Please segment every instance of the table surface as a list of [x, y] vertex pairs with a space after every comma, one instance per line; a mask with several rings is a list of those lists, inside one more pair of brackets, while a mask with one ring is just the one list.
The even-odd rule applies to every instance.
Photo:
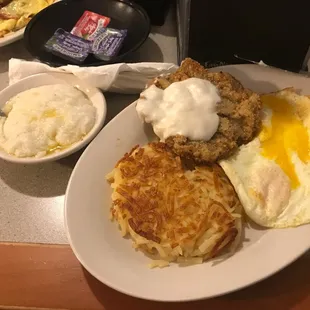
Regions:
[[[193, 302], [179, 303], [163, 303], [147, 301], [131, 297], [120, 293], [100, 283], [82, 268], [67, 245], [53, 245], [1, 244], [0, 249], [1, 256], [0, 263], [0, 309], [21, 309], [37, 309], [105, 310], [229, 310], [310, 310], [310, 255], [306, 255], [282, 271], [268, 279], [243, 290], [217, 298]], [[240, 270], [241, 273], [247, 270]], [[186, 278], [183, 284], [186, 285]]]
[[[241, 310], [245, 309], [286, 310], [310, 310], [310, 254], [308, 253], [283, 271], [268, 279], [241, 291], [218, 298], [188, 303], [160, 303], [140, 300], [119, 293], [100, 283], [85, 271], [77, 261], [67, 243], [63, 220], [63, 206], [65, 190], [73, 168], [82, 151], [55, 163], [33, 166], [14, 165], [0, 160], [0, 309], [76, 309], [95, 310], [99, 309], [112, 310], [125, 308], [129, 310], [160, 309], [220, 309]], [[153, 27], [150, 37], [142, 47], [131, 57], [131, 61], [143, 61], [176, 62], [177, 57], [175, 20], [172, 11], [163, 27]], [[11, 57], [27, 59], [31, 59], [21, 41], [0, 49], [0, 90], [8, 85], [8, 61]], [[105, 94], [108, 106], [107, 122], [138, 97], [134, 95]]]

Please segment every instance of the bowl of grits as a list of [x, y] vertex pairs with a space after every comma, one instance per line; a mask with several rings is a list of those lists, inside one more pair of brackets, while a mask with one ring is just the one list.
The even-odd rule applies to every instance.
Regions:
[[0, 92], [0, 158], [14, 163], [31, 164], [57, 160], [67, 156], [77, 151], [86, 145], [96, 136], [103, 126], [106, 115], [106, 100], [100, 91], [71, 74], [65, 73], [44, 73], [31, 76], [21, 80]]

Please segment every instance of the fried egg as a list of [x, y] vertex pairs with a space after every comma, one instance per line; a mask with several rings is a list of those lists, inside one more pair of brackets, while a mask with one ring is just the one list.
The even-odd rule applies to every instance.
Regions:
[[278, 92], [261, 96], [263, 105], [262, 128], [259, 135], [251, 142], [241, 147], [235, 155], [219, 163], [232, 183], [247, 214], [257, 224], [267, 227], [280, 228], [295, 227], [303, 224], [310, 223], [310, 145], [309, 141], [310, 133], [310, 97], [298, 95], [294, 89], [289, 88]]

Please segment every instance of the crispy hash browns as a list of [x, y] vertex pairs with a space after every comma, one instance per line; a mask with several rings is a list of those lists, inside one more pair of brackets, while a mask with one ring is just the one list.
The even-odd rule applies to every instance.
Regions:
[[196, 167], [192, 170], [185, 169], [180, 158], [172, 152], [165, 143], [150, 143], [144, 147], [136, 147], [119, 161], [114, 169], [107, 177], [113, 189], [111, 215], [119, 224], [123, 236], [129, 234], [133, 240], [133, 246], [145, 252], [154, 259], [154, 266], [163, 267], [169, 265], [169, 262], [176, 261], [180, 263], [201, 263], [203, 260], [217, 256], [225, 250], [231, 250], [237, 245], [241, 229], [241, 206], [238, 198], [227, 177], [218, 165]]
[[250, 142], [258, 132], [261, 126], [261, 117], [262, 105], [259, 95], [243, 87], [241, 83], [228, 73], [222, 72], [211, 72], [207, 70], [194, 60], [187, 58], [182, 63], [180, 67], [176, 72], [165, 77], [160, 77], [151, 82], [161, 89], [165, 89], [172, 83], [184, 80], [193, 77], [208, 80], [218, 88], [220, 96], [222, 100], [218, 105], [218, 113], [220, 120], [219, 128], [212, 138], [208, 141], [190, 141], [187, 137], [179, 135], [170, 137], [165, 141], [173, 150], [177, 154], [182, 157], [193, 159], [197, 162], [204, 163], [214, 163], [215, 161], [229, 157], [241, 145]]

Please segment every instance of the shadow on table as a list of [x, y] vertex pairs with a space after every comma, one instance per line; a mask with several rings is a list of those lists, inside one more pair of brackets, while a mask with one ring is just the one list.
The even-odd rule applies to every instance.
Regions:
[[59, 196], [64, 194], [72, 171], [72, 167], [63, 165], [59, 162], [55, 162], [35, 165], [22, 165], [10, 163], [1, 160], [0, 163], [2, 173], [0, 177], [8, 186], [17, 191], [26, 195], [34, 197], [52, 197]]
[[177, 32], [176, 13], [176, 9], [173, 3], [166, 18], [166, 22], [161, 26], [152, 26], [152, 28], [151, 32], [154, 34], [159, 34], [165, 36], [171, 37], [175, 37]]
[[[191, 302], [177, 303], [170, 303], [154, 302], [131, 297], [118, 292], [101, 283], [93, 277], [83, 268], [84, 275], [90, 288], [97, 299], [103, 306], [104, 310], [117, 310], [125, 308], [128, 310], [161, 310], [193, 310], [191, 309], [230, 310], [274, 310], [309, 309], [306, 305], [306, 300], [310, 304], [310, 279], [309, 259], [305, 256], [287, 268], [270, 278], [248, 288], [221, 297]], [[225, 275], [222, 280], [225, 281]], [[183, 284], [186, 285], [186, 279]], [[303, 303], [306, 306], [302, 307]], [[241, 273], [246, 271], [239, 271]]]
[[19, 58], [23, 59], [30, 60], [33, 58], [26, 50], [23, 43], [23, 39], [12, 44], [2, 47], [1, 46], [0, 59], [0, 65], [1, 63], [0, 69], [0, 73], [7, 72], [8, 70], [8, 62], [10, 58]]
[[162, 52], [159, 46], [158, 45], [152, 38], [148, 37], [141, 47], [134, 52], [128, 55], [123, 61], [126, 62], [130, 63], [139, 62], [163, 62], [164, 57]]
[[73, 169], [76, 163], [86, 148], [85, 146], [84, 148], [69, 156], [54, 162], [34, 165], [23, 165], [11, 163], [1, 160], [0, 161], [0, 165], [2, 172], [0, 179], [10, 187], [19, 192], [32, 197], [54, 197], [64, 195]]
[[124, 94], [108, 93], [104, 93], [107, 103], [107, 114], [106, 118], [105, 123], [104, 125], [108, 124], [112, 119], [124, 109], [137, 99], [138, 99], [139, 95], [140, 94], [132, 95]]

